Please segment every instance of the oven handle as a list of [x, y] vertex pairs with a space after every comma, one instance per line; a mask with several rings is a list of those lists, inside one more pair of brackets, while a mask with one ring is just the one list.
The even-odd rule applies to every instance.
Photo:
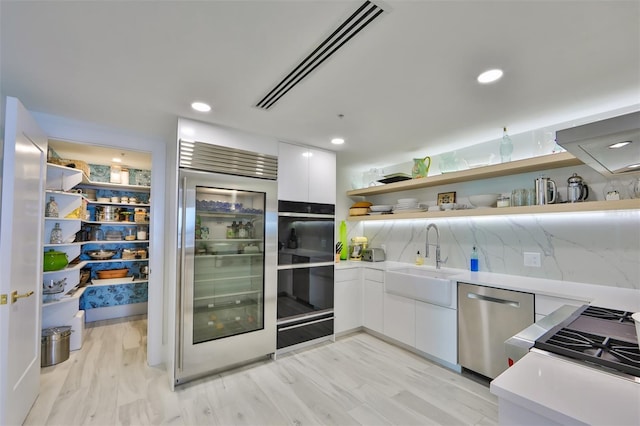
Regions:
[[282, 320], [278, 320], [277, 325], [285, 325], [290, 323], [297, 322], [310, 319], [331, 315], [330, 318], [334, 318], [333, 311], [332, 309], [328, 309], [316, 313], [299, 316], [293, 317], [289, 319]]
[[468, 293], [467, 296], [470, 299], [475, 299], [495, 303], [506, 305], [516, 308], [520, 308], [520, 303], [516, 301], [512, 301], [478, 294], [474, 293]]
[[322, 322], [329, 321], [334, 319], [333, 315], [332, 317], [328, 318], [319, 319], [314, 321], [307, 322], [286, 327], [282, 328], [278, 328], [278, 332], [285, 331], [314, 324]]
[[305, 218], [320, 218], [335, 219], [335, 215], [327, 214], [304, 213], [284, 212], [280, 212], [279, 211], [278, 216], [286, 217]]
[[302, 268], [318, 267], [323, 266], [334, 266], [336, 262], [332, 261], [327, 261], [329, 262], [306, 263], [299, 263], [288, 265], [278, 265], [277, 269], [280, 270], [284, 270]]

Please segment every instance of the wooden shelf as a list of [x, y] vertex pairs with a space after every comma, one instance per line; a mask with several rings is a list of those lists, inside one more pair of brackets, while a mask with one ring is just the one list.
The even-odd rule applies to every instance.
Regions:
[[552, 204], [541, 206], [507, 207], [505, 208], [482, 208], [433, 212], [402, 213], [398, 214], [373, 215], [359, 216], [349, 216], [346, 220], [353, 221], [396, 220], [405, 219], [419, 219], [461, 217], [514, 215], [528, 214], [571, 213], [624, 210], [631, 210], [640, 209], [640, 199], [626, 199], [628, 200], [610, 201], [597, 201], [577, 203], [572, 203]]
[[455, 183], [513, 175], [518, 174], [572, 166], [582, 165], [583, 163], [571, 154], [564, 152], [504, 163], [432, 176], [424, 178], [414, 179], [377, 186], [347, 191], [347, 196], [367, 196], [398, 192]]

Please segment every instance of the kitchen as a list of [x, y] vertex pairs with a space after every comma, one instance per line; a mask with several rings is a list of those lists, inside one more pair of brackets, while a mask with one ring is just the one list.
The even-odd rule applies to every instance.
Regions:
[[[601, 252], [593, 254], [593, 257], [584, 262], [577, 260], [571, 256], [577, 249], [565, 248], [564, 246], [556, 247], [557, 243], [553, 242], [549, 247], [549, 253], [557, 253], [559, 256], [559, 262], [562, 266], [556, 267], [547, 264], [543, 267], [538, 269], [525, 269], [522, 265], [520, 249], [509, 251], [502, 253], [485, 239], [486, 243], [478, 246], [481, 251], [481, 265], [491, 266], [494, 272], [518, 275], [536, 274], [543, 277], [548, 274], [551, 277], [556, 278], [560, 277], [564, 280], [571, 281], [606, 283], [607, 278], [602, 271], [604, 265], [609, 265], [612, 260], [616, 274], [621, 271], [615, 278], [615, 283], [624, 283], [619, 285], [627, 286], [629, 282], [633, 283], [633, 278], [625, 278], [621, 281], [619, 281], [620, 276], [633, 277], [636, 272], [632, 269], [628, 259], [635, 252], [626, 248], [634, 247], [632, 239], [633, 235], [620, 230], [627, 229], [626, 225], [613, 224], [606, 221], [606, 214], [600, 220], [595, 228], [602, 231], [603, 239], [599, 236], [594, 236], [592, 241], [588, 235], [593, 228], [586, 217], [582, 219], [585, 223], [575, 223], [568, 227], [563, 228], [560, 224], [553, 223], [549, 224], [543, 223], [538, 231], [542, 235], [549, 235], [546, 231], [546, 226], [553, 226], [553, 232], [559, 231], [566, 232], [570, 237], [568, 241], [574, 239], [584, 239], [584, 241], [578, 241], [576, 246], [581, 247], [587, 247], [592, 246], [594, 241], [598, 242], [607, 241], [607, 236], [612, 234], [623, 239], [618, 252], [621, 256], [615, 256], [616, 252], [609, 250], [612, 244], [605, 245]], [[511, 228], [504, 228], [504, 225], [498, 224], [493, 224], [481, 218], [467, 225], [457, 222], [454, 223], [450, 232], [445, 232], [445, 229], [441, 229], [441, 236], [443, 240], [441, 244], [443, 248], [443, 258], [449, 256], [448, 263], [444, 266], [451, 267], [466, 268], [467, 263], [466, 260], [470, 247], [466, 241], [459, 244], [459, 248], [454, 250], [450, 247], [454, 247], [453, 241], [458, 241], [459, 236], [468, 235], [466, 226], [470, 226], [474, 232], [482, 232], [482, 228], [476, 225], [479, 223], [498, 228], [495, 233], [492, 232], [484, 238], [498, 234], [507, 235], [515, 240], [510, 246], [515, 248], [518, 235], [511, 232]], [[403, 246], [398, 250], [393, 247], [393, 244], [401, 245], [401, 240], [406, 239], [412, 241], [412, 245], [424, 244], [424, 234], [420, 235], [425, 225], [420, 224], [419, 229], [416, 225], [416, 233], [411, 230], [401, 229], [401, 233], [397, 242], [380, 240], [381, 241], [374, 241], [376, 245], [381, 244], [387, 245], [387, 251], [390, 257], [394, 260], [413, 263], [415, 253], [412, 246], [411, 250], [403, 251]], [[337, 207], [337, 212], [336, 216], [339, 220], [346, 217], [347, 210], [353, 200], [343, 195], [348, 191], [352, 189], [350, 184], [351, 180], [351, 173], [338, 166], [338, 185], [337, 192], [339, 197], [336, 203]], [[564, 182], [571, 175], [573, 171], [577, 171], [587, 182], [604, 186], [604, 182], [584, 172], [582, 168], [574, 170], [566, 170], [556, 176], [551, 176], [559, 183]], [[134, 138], [130, 138], [127, 142], [123, 141], [121, 137], [108, 139], [109, 138], [103, 137], [100, 142], [105, 143], [114, 143], [114, 139], [118, 139], [118, 143], [124, 146], [128, 145], [133, 146], [138, 141]], [[517, 219], [513, 225], [516, 230], [524, 229], [531, 224], [532, 220], [522, 217], [522, 222]], [[533, 242], [539, 241], [538, 235], [526, 240], [532, 242], [533, 247], [524, 251], [540, 251]], [[158, 196], [152, 195], [152, 198], [162, 200], [164, 185], [157, 185]], [[503, 182], [498, 185], [505, 185], [505, 188], [496, 188], [497, 191], [502, 192], [513, 189], [514, 185], [508, 185]], [[79, 134], [70, 138], [74, 140], [81, 141], [86, 140], [86, 131], [84, 135]], [[436, 194], [421, 194], [421, 201], [428, 199], [434, 199]], [[523, 176], [521, 182], [518, 187], [522, 186], [530, 181], [530, 178]], [[593, 252], [589, 250], [578, 249], [579, 254], [592, 254]], [[164, 162], [160, 161], [159, 166], [154, 166], [153, 169], [164, 170]], [[544, 221], [553, 222], [553, 215], [550, 215], [540, 220]], [[394, 11], [383, 18], [394, 17], [393, 13], [400, 14], [400, 8], [396, 11]], [[348, 113], [343, 121], [348, 127], [350, 115]], [[487, 140], [493, 138], [479, 135], [477, 140]], [[463, 188], [457, 186], [458, 195], [463, 196]], [[167, 241], [164, 247], [170, 247], [174, 246], [171, 241]], [[414, 157], [410, 154], [403, 154], [404, 159]], [[162, 208], [161, 201], [158, 201], [160, 206], [156, 211], [161, 212]], [[345, 158], [359, 154], [351, 154], [345, 153]], [[401, 227], [402, 228], [409, 224], [403, 220]], [[548, 121], [544, 124], [553, 124], [559, 121]], [[157, 150], [149, 143], [149, 150]], [[445, 192], [449, 190], [448, 188], [441, 188], [444, 190], [436, 192]], [[159, 335], [154, 338], [162, 340], [163, 336]], [[580, 262], [580, 268], [575, 267], [576, 262]], [[431, 266], [431, 259], [427, 259], [428, 266]], [[368, 227], [372, 222], [366, 222], [364, 225]], [[517, 262], [509, 258], [509, 255], [516, 259], [517, 257]], [[427, 149], [427, 152], [423, 152], [422, 156], [430, 153]], [[24, 99], [21, 99], [29, 106], [29, 102]], [[505, 123], [499, 123], [496, 128], [500, 127]], [[358, 235], [359, 231], [351, 231], [356, 233], [352, 235]], [[276, 73], [283, 72], [281, 67]], [[437, 172], [437, 167], [433, 166], [433, 170]], [[341, 155], [339, 155], [337, 160], [341, 161]], [[472, 193], [470, 189], [466, 193], [468, 194]], [[166, 218], [170, 221], [174, 220], [169, 217]], [[612, 243], [617, 247], [618, 242]], [[559, 238], [559, 240], [566, 241], [566, 239]], [[584, 116], [591, 115], [585, 112]], [[514, 135], [519, 133], [516, 129]], [[154, 161], [158, 156], [154, 155]], [[152, 336], [149, 336], [151, 344]], [[326, 70], [332, 69], [327, 66]], [[438, 225], [443, 228], [439, 221]], [[543, 258], [548, 260], [547, 255]], [[170, 175], [167, 179], [172, 179]], [[163, 252], [160, 248], [158, 252]], [[444, 250], [449, 250], [445, 254]], [[616, 109], [612, 106], [611, 110]], [[158, 150], [153, 153], [157, 154]], [[162, 228], [161, 224], [158, 229]], [[65, 80], [61, 77], [61, 81]], [[424, 151], [423, 147], [420, 151]]]

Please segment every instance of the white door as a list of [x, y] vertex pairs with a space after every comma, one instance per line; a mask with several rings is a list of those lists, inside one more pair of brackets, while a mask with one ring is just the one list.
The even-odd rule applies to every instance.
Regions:
[[[7, 97], [4, 143], [2, 166], [2, 202], [0, 206], [0, 328], [0, 425], [21, 425], [38, 395], [40, 368], [40, 342], [42, 270], [42, 251], [44, 175], [47, 147], [47, 138], [18, 99]], [[19, 298], [13, 299], [12, 292]]]

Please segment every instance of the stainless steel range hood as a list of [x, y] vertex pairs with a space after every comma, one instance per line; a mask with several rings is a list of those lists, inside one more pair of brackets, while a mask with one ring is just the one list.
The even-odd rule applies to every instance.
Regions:
[[[640, 111], [563, 130], [556, 131], [556, 140], [559, 145], [604, 176], [623, 175], [634, 173], [640, 173]], [[615, 144], [620, 145], [625, 142], [630, 142], [617, 148]]]

